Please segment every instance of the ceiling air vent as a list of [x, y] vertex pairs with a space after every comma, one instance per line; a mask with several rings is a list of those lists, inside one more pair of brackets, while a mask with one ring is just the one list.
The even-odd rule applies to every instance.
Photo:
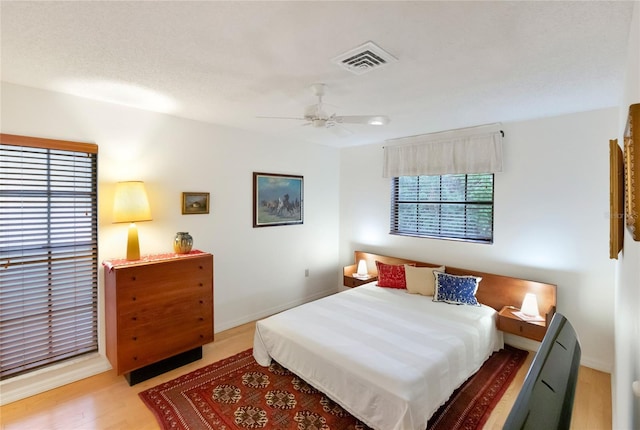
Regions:
[[353, 73], [359, 75], [385, 66], [390, 63], [398, 61], [397, 59], [374, 43], [369, 41], [355, 48], [332, 59], [333, 62]]

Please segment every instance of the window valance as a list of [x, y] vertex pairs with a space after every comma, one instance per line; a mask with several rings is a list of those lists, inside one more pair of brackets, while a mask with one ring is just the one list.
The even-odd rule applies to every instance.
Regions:
[[442, 132], [389, 140], [384, 148], [384, 156], [383, 177], [483, 173], [494, 173], [502, 171], [502, 140], [503, 136], [499, 124], [487, 125]]

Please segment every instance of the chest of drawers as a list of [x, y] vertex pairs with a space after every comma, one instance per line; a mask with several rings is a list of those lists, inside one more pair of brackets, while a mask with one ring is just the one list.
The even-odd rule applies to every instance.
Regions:
[[106, 347], [107, 357], [118, 374], [125, 374], [191, 350], [213, 341], [213, 255], [198, 252], [178, 257], [150, 259], [139, 263], [105, 264], [105, 293]]

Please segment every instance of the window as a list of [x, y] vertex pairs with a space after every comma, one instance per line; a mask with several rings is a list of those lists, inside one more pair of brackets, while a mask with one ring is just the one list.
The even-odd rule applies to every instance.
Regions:
[[0, 378], [4, 379], [69, 358], [97, 350], [97, 145], [25, 137], [2, 134], [0, 144], [0, 324], [2, 328], [0, 335]]
[[493, 174], [449, 174], [451, 175], [419, 176], [401, 176], [392, 178], [391, 233], [401, 235], [460, 240], [485, 243], [493, 243]]

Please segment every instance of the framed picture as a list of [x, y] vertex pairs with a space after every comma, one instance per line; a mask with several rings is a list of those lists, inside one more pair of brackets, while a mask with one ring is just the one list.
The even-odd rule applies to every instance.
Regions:
[[618, 139], [609, 140], [610, 150], [610, 249], [610, 259], [617, 259], [619, 254], [623, 247], [624, 229], [624, 178], [623, 155], [622, 150], [618, 144]]
[[299, 224], [303, 224], [303, 176], [253, 172], [253, 227], [260, 227], [284, 225]]
[[210, 198], [210, 194], [207, 192], [182, 192], [182, 214], [209, 214]]
[[640, 217], [638, 213], [639, 208], [638, 199], [640, 199], [640, 179], [637, 178], [637, 171], [640, 166], [640, 103], [630, 105], [629, 112], [624, 138], [624, 159], [625, 195], [625, 219], [627, 228], [631, 235], [634, 241], [640, 241]]

